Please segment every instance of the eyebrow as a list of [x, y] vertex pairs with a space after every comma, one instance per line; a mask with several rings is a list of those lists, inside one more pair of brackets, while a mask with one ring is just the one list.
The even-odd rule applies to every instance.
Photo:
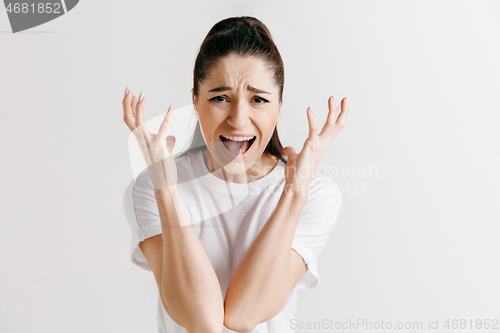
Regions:
[[[251, 86], [247, 86], [247, 90], [249, 90], [255, 93], [266, 94], [272, 94], [270, 93]], [[220, 87], [209, 90], [209, 92], [221, 92], [229, 90], [232, 90], [231, 87], [225, 86], [221, 86], [223, 87]]]

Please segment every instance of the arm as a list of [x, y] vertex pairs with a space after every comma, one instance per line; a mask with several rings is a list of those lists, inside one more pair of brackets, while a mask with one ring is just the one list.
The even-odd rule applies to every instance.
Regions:
[[307, 267], [303, 260], [291, 247], [301, 210], [305, 203], [302, 197], [291, 195], [284, 190], [275, 210], [248, 250], [232, 276], [226, 294], [224, 306], [224, 322], [226, 327], [237, 332], [245, 332], [251, 330], [258, 324], [270, 319], [280, 312], [285, 305], [293, 288], [306, 272]]
[[291, 248], [301, 210], [307, 201], [310, 184], [317, 167], [332, 140], [343, 128], [349, 109], [348, 97], [343, 99], [340, 107], [336, 107], [335, 96], [330, 96], [329, 101], [329, 114], [321, 132], [317, 133], [318, 129], [312, 107], [308, 107], [307, 114], [309, 125], [309, 134], [300, 153], [295, 153], [294, 147], [286, 147], [284, 151], [288, 158], [285, 168], [285, 187], [275, 210], [243, 258], [236, 270], [228, 286], [224, 306], [224, 322], [228, 328], [241, 332], [250, 330], [260, 323], [268, 320], [275, 316], [285, 305], [291, 291], [305, 273], [305, 263], [297, 259], [298, 255]]
[[219, 282], [210, 261], [190, 223], [176, 188], [170, 190], [155, 190], [162, 228], [162, 235], [149, 238], [140, 244], [140, 247], [153, 270], [160, 292], [163, 305], [170, 317], [177, 323], [187, 329], [188, 333], [197, 332], [222, 332], [223, 318], [223, 304]]
[[177, 170], [175, 161], [171, 155], [175, 142], [175, 137], [167, 135], [173, 112], [172, 106], [170, 106], [156, 135], [149, 131], [144, 120], [144, 110], [146, 99], [141, 92], [139, 100], [127, 89], [123, 100], [124, 118], [125, 122], [136, 138], [147, 165], [152, 182], [160, 219], [162, 232], [161, 237], [150, 237], [139, 245], [145, 256], [152, 270], [159, 289], [160, 297], [165, 310], [174, 321], [185, 328], [189, 333], [206, 332], [222, 332], [223, 318], [222, 296], [218, 279], [209, 259], [192, 227], [181, 200], [177, 191]]

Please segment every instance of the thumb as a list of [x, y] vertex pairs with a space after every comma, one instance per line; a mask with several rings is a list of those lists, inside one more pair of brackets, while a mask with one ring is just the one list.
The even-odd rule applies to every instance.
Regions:
[[166, 138], [167, 148], [170, 154], [171, 154], [174, 148], [176, 140], [175, 136], [171, 135]]
[[288, 160], [295, 155], [296, 155], [296, 153], [295, 149], [291, 146], [288, 146], [284, 148], [284, 152], [288, 159]]

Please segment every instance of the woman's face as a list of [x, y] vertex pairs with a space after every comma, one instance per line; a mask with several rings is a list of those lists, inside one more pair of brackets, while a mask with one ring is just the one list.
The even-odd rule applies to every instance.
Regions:
[[[200, 86], [198, 98], [194, 102], [195, 114], [200, 123], [201, 130], [214, 164], [214, 170], [222, 166], [227, 172], [234, 175], [239, 174], [240, 178], [233, 179], [234, 182], [250, 182], [267, 174], [276, 164], [276, 160], [263, 154], [268, 143], [279, 120], [281, 105], [278, 94], [279, 89], [274, 80], [272, 71], [267, 68], [264, 61], [255, 57], [242, 57], [233, 53], [221, 59], [209, 74], [207, 79]], [[207, 165], [210, 171], [214, 171], [211, 166]]]

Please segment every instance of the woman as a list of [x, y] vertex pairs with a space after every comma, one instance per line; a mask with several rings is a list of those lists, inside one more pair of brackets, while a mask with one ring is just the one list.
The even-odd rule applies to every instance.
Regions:
[[176, 139], [167, 133], [175, 110], [170, 107], [156, 135], [150, 133], [143, 122], [146, 99], [141, 92], [138, 99], [127, 89], [123, 100], [124, 120], [137, 139], [148, 166], [131, 185], [124, 204], [132, 231], [132, 263], [153, 272], [159, 291], [158, 323], [160, 332], [292, 332], [291, 322], [295, 314], [298, 289], [309, 289], [318, 285], [317, 257], [328, 240], [340, 210], [341, 200], [339, 189], [331, 179], [316, 169], [331, 142], [344, 126], [348, 110], [348, 98], [343, 98], [340, 109], [333, 96], [328, 100], [329, 112], [327, 120], [319, 135], [312, 107], [307, 108], [309, 134], [299, 154], [291, 147], [282, 148], [276, 128], [281, 112], [284, 76], [282, 59], [266, 26], [254, 17], [231, 17], [223, 20], [214, 25], [201, 45], [194, 70], [193, 106], [198, 123], [190, 148], [175, 158], [171, 155]]

